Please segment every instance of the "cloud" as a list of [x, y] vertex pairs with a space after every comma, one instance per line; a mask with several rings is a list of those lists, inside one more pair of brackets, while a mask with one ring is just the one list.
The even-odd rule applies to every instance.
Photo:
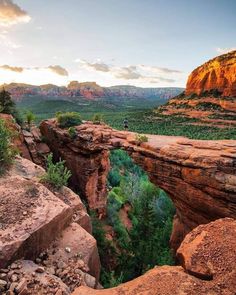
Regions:
[[68, 71], [64, 68], [58, 65], [52, 66], [52, 65], [48, 67], [49, 70], [50, 68], [50, 70], [58, 75], [63, 76], [67, 76], [69, 75]]
[[78, 59], [74, 60], [79, 63], [81, 67], [86, 69], [90, 71], [99, 72], [103, 72], [109, 74], [113, 77], [118, 79], [127, 80], [135, 80], [140, 82], [151, 83], [161, 83], [159, 82], [173, 83], [177, 81], [171, 75], [178, 75], [182, 73], [182, 72], [178, 70], [160, 67], [155, 66], [139, 65], [120, 66], [110, 65], [98, 60], [95, 62], [89, 62], [85, 60]]
[[110, 69], [109, 65], [108, 65], [104, 63], [99, 61], [94, 63], [90, 63], [84, 60], [78, 59], [75, 60], [75, 61], [80, 63], [84, 67], [88, 69], [95, 70], [95, 71], [108, 72], [110, 71]]
[[154, 66], [139, 65], [140, 68], [146, 71], [148, 71], [153, 73], [157, 73], [174, 74], [179, 74], [183, 72], [178, 70], [166, 68]]
[[124, 67], [118, 68], [113, 69], [114, 76], [117, 78], [128, 80], [138, 79], [143, 78], [143, 75], [137, 71], [137, 67], [135, 66], [127, 66], [129, 67]]
[[236, 50], [236, 47], [230, 48], [218, 48], [220, 47], [216, 48], [216, 50], [219, 54], [223, 54]]
[[67, 70], [62, 67], [58, 65], [54, 65], [54, 66], [51, 65], [47, 67], [42, 68], [38, 67], [31, 67], [33, 68], [25, 67], [18, 67], [6, 65], [2, 65], [0, 68], [1, 69], [18, 73], [21, 73], [26, 70], [30, 71], [31, 70], [41, 71], [42, 70], [49, 70], [55, 74], [59, 75], [60, 76], [68, 76], [69, 74]]
[[16, 4], [11, 0], [0, 0], [0, 26], [8, 27], [19, 23], [28, 23], [31, 19], [27, 12], [22, 9]]
[[7, 65], [2, 65], [4, 66], [0, 66], [0, 69], [8, 70], [14, 72], [20, 73], [23, 72], [24, 68], [20, 67], [16, 67]]

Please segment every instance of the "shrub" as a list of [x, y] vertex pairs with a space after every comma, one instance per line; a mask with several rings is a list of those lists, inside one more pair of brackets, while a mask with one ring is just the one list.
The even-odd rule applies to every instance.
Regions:
[[33, 121], [35, 121], [36, 117], [31, 111], [28, 111], [26, 114], [26, 122], [29, 128], [30, 128]]
[[47, 170], [46, 174], [42, 177], [42, 181], [43, 181], [50, 184], [56, 188], [56, 189], [60, 189], [63, 186], [67, 186], [69, 178], [70, 178], [72, 174], [71, 173], [65, 166], [64, 168], [65, 161], [60, 161], [54, 164], [53, 161], [53, 157], [51, 153], [47, 158]]
[[136, 134], [136, 138], [135, 136], [136, 141], [140, 142], [138, 143], [148, 142], [148, 137], [145, 135], [140, 134]]
[[63, 113], [59, 112], [56, 115], [57, 121], [60, 127], [63, 128], [70, 127], [78, 125], [80, 125], [82, 122], [81, 118], [79, 113], [75, 112], [67, 112]]
[[6, 167], [11, 164], [16, 153], [16, 152], [11, 145], [10, 139], [11, 141], [12, 134], [7, 128], [3, 120], [0, 119], [0, 174], [2, 174], [5, 170]]
[[101, 114], [94, 114], [93, 118], [92, 119], [93, 123], [96, 124], [101, 124], [103, 121], [103, 115]]
[[68, 131], [69, 135], [72, 139], [76, 138], [76, 129], [73, 127], [69, 127]]

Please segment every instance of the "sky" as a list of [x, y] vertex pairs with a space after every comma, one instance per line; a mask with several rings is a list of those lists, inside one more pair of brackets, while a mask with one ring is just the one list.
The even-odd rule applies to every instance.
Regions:
[[216, 56], [236, 48], [236, 0], [68, 0], [0, 0], [0, 84], [13, 82], [26, 83], [37, 85], [51, 83], [59, 85], [66, 85], [71, 81], [76, 80], [80, 82], [95, 81], [101, 86], [124, 85], [133, 85], [143, 87], [185, 87], [188, 75], [195, 68], [210, 59]]

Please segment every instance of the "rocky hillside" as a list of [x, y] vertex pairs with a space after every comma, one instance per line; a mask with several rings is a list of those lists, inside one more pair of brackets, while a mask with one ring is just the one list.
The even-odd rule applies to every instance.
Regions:
[[68, 98], [75, 97], [81, 97], [89, 99], [116, 97], [131, 98], [159, 98], [168, 99], [181, 93], [184, 90], [181, 88], [173, 88], [169, 87], [165, 88], [144, 88], [132, 86], [124, 86], [102, 87], [94, 82], [88, 82], [80, 83], [77, 81], [71, 81], [67, 87], [62, 87], [51, 84], [43, 85], [39, 86], [24, 84], [13, 83], [0, 86], [0, 89], [4, 87], [8, 91], [11, 93], [14, 99], [19, 101], [26, 97], [33, 96], [47, 96]]
[[200, 123], [206, 124], [215, 124], [224, 127], [224, 125], [236, 125], [236, 51], [231, 52], [217, 57], [207, 62], [196, 69], [189, 76], [185, 92], [171, 99], [168, 103], [157, 110], [157, 114], [162, 116], [169, 115], [174, 115], [183, 116], [200, 120]]

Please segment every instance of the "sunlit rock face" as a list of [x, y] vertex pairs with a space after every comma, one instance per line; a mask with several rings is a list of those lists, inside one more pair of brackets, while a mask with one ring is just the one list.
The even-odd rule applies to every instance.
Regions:
[[185, 93], [186, 95], [190, 95], [194, 93], [199, 95], [205, 91], [216, 90], [220, 92], [222, 96], [236, 97], [236, 51], [232, 51], [232, 52], [219, 56], [205, 63], [194, 70], [189, 76]]
[[167, 192], [175, 204], [176, 214], [171, 241], [172, 248], [176, 250], [187, 233], [200, 224], [204, 224], [216, 219], [224, 217], [231, 217], [235, 218], [236, 214], [235, 198], [236, 194], [236, 141], [232, 140], [211, 141], [191, 140], [183, 137], [148, 135], [148, 142], [141, 143], [137, 142], [135, 134], [131, 132], [115, 130], [104, 124], [97, 125], [88, 122], [76, 127], [76, 137], [72, 139], [66, 129], [59, 128], [55, 119], [42, 121], [40, 128], [43, 135], [47, 140], [49, 146], [56, 157], [65, 159], [67, 167], [73, 172], [72, 185], [79, 189], [80, 194], [87, 202], [91, 209], [104, 213], [107, 199], [107, 177], [109, 170], [109, 150], [119, 148], [125, 149], [136, 163], [144, 169], [152, 182]]
[[231, 128], [232, 126], [236, 126], [236, 119], [235, 121], [236, 113], [236, 51], [232, 51], [232, 52], [219, 56], [205, 63], [194, 70], [189, 76], [185, 92], [169, 100], [168, 103], [160, 107], [156, 111], [156, 115], [160, 114], [166, 116], [172, 115], [194, 119], [195, 121], [188, 124], [193, 125], [217, 126], [220, 128]]

